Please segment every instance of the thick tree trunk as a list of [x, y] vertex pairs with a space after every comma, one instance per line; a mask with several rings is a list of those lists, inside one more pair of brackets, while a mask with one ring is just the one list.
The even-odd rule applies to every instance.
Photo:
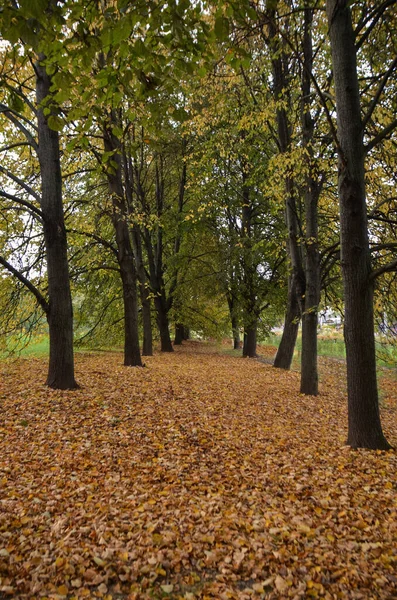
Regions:
[[300, 310], [295, 287], [292, 280], [292, 276], [290, 276], [289, 283], [287, 303], [287, 307], [284, 324], [283, 332], [282, 336], [273, 365], [275, 368], [279, 368], [289, 370], [291, 366], [298, 333], [300, 317]]
[[104, 143], [105, 151], [114, 153], [112, 159], [116, 166], [113, 166], [112, 170], [108, 169], [107, 176], [109, 192], [111, 196], [113, 209], [112, 220], [115, 231], [117, 250], [117, 255], [123, 291], [124, 317], [124, 366], [142, 366], [139, 342], [137, 285], [137, 277], [127, 217], [128, 213], [122, 180], [122, 166], [119, 140], [112, 134], [112, 127], [117, 124], [117, 118], [115, 112], [111, 111], [108, 122], [104, 128]]
[[257, 344], [257, 329], [255, 325], [251, 325], [245, 329], [244, 336], [243, 357], [254, 358], [257, 356], [256, 350]]
[[302, 316], [302, 343], [301, 366], [301, 380], [300, 393], [312, 395], [318, 395], [317, 341], [318, 307], [320, 300], [320, 263], [318, 247], [318, 199], [320, 190], [313, 176], [313, 154], [312, 143], [314, 131], [314, 123], [310, 112], [311, 98], [311, 78], [313, 62], [313, 56], [311, 30], [313, 15], [313, 9], [307, 6], [306, 0], [303, 49], [304, 61], [302, 73], [302, 114], [301, 119], [302, 123], [303, 143], [305, 150], [307, 172], [305, 179], [305, 221], [306, 225], [305, 238], [305, 286], [304, 309]]
[[380, 420], [378, 400], [375, 353], [373, 311], [373, 288], [370, 279], [371, 268], [366, 212], [364, 165], [363, 131], [360, 112], [360, 102], [356, 60], [355, 40], [350, 11], [347, 0], [327, 0], [327, 9], [335, 84], [339, 150], [339, 169], [338, 184], [340, 207], [341, 239], [341, 254], [345, 307], [345, 332], [348, 396], [348, 444], [353, 447], [364, 447], [374, 449], [386, 449], [390, 447], [383, 434]]
[[50, 129], [41, 104], [50, 93], [51, 81], [44, 67], [37, 62], [36, 67], [36, 90], [37, 102], [39, 106], [37, 115], [38, 121], [38, 152], [42, 185], [41, 202], [41, 208], [44, 218], [44, 235], [46, 251], [48, 282], [49, 310], [47, 317], [49, 326], [50, 352], [47, 385], [56, 389], [72, 389], [78, 387], [75, 380], [74, 373], [73, 338], [73, 316], [67, 256], [67, 240], [64, 220], [62, 198], [62, 183], [58, 132]]
[[184, 335], [185, 331], [184, 325], [180, 323], [176, 323], [175, 326], [175, 332], [174, 345], [181, 345], [184, 339]]

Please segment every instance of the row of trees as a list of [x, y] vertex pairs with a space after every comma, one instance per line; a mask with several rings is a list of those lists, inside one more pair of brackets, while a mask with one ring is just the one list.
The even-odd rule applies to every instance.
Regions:
[[179, 342], [189, 329], [231, 331], [237, 348], [244, 329], [243, 355], [255, 356], [258, 329], [263, 335], [284, 315], [284, 331], [274, 366], [289, 369], [300, 321], [302, 325], [301, 393], [318, 394], [317, 355], [318, 312], [321, 305], [344, 306], [349, 406], [349, 445], [387, 449], [380, 422], [377, 392], [374, 337], [374, 307], [390, 324], [395, 316], [390, 298], [397, 267], [393, 187], [395, 176], [396, 19], [393, 1], [379, 2], [314, 1], [252, 2], [215, 1], [206, 3], [110, 0], [85, 3], [72, 0], [9, 1], [0, 14], [3, 62], [2, 66], [0, 194], [2, 297], [13, 310], [4, 310], [4, 331], [15, 327], [15, 305], [30, 325], [43, 310], [49, 324], [50, 346], [48, 385], [58, 388], [75, 388], [73, 364], [73, 304], [79, 339], [111, 343], [124, 335], [124, 365], [142, 366], [139, 337], [143, 338], [143, 354], [152, 354], [152, 310], [154, 306], [162, 352], [172, 351], [170, 320], [175, 323]]

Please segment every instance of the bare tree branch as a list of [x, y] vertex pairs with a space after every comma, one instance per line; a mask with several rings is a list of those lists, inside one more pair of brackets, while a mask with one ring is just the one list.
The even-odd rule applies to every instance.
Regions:
[[38, 302], [43, 309], [46, 314], [48, 314], [50, 309], [49, 304], [41, 293], [30, 281], [1, 256], [0, 257], [0, 264], [16, 277], [36, 298]]
[[29, 211], [35, 214], [33, 215], [39, 218], [42, 223], [44, 219], [44, 218], [43, 214], [40, 209], [39, 209], [31, 203], [20, 198], [14, 195], [8, 193], [0, 189], [0, 196], [13, 201], [29, 209]]

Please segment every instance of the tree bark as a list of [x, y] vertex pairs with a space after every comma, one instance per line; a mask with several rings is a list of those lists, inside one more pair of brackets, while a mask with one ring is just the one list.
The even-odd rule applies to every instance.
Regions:
[[296, 287], [292, 280], [293, 278], [291, 274], [288, 283], [288, 289], [287, 306], [282, 337], [277, 351], [273, 366], [277, 368], [288, 370], [290, 369], [292, 361], [298, 333], [300, 318], [301, 314], [296, 294]]
[[43, 113], [42, 102], [50, 95], [51, 79], [47, 74], [44, 66], [39, 63], [45, 58], [41, 56], [35, 66], [36, 74], [36, 95], [38, 107], [38, 153], [40, 168], [42, 189], [41, 198], [41, 209], [43, 213], [48, 282], [49, 310], [47, 316], [49, 327], [50, 350], [48, 374], [46, 384], [55, 389], [72, 389], [78, 387], [74, 375], [73, 336], [73, 315], [67, 255], [67, 239], [64, 221], [62, 198], [62, 180], [60, 163], [59, 134], [49, 128], [47, 119]]
[[174, 345], [181, 345], [184, 339], [184, 335], [185, 331], [184, 325], [180, 323], [176, 323], [175, 326], [175, 332]]
[[256, 325], [251, 325], [245, 329], [244, 336], [243, 356], [249, 358], [255, 358], [257, 355], [256, 351], [257, 341], [257, 330]]
[[[300, 226], [295, 195], [293, 175], [286, 176], [285, 188], [286, 198], [285, 217], [288, 235], [287, 249], [292, 271], [288, 281], [289, 287], [287, 307], [283, 335], [274, 363], [274, 367], [289, 369], [291, 365], [300, 321], [304, 309], [305, 281], [305, 272], [303, 267], [301, 249], [298, 241], [300, 237]], [[269, 14], [269, 38], [270, 46], [274, 54], [272, 61], [272, 66], [274, 82], [274, 97], [279, 102], [288, 87], [288, 81], [289, 77], [287, 60], [280, 48], [280, 41], [277, 36], [274, 11]], [[278, 137], [280, 153], [284, 154], [289, 151], [291, 140], [291, 129], [286, 108], [280, 105], [276, 112]]]
[[169, 328], [169, 323], [165, 300], [162, 296], [156, 295], [154, 301], [155, 306], [157, 315], [157, 323], [159, 331], [160, 337], [160, 344], [161, 352], [172, 352], [174, 351], [170, 335]]
[[233, 347], [236, 351], [236, 349], [241, 349], [241, 345], [240, 332], [237, 317], [233, 315], [232, 314], [231, 321], [232, 326], [233, 342]]
[[153, 354], [152, 322], [151, 315], [151, 304], [149, 296], [149, 290], [145, 286], [140, 283], [141, 302], [142, 308], [143, 341], [142, 356], [152, 356]]
[[305, 235], [305, 282], [304, 309], [302, 315], [302, 343], [301, 366], [301, 379], [300, 392], [309, 395], [318, 395], [317, 341], [318, 307], [320, 300], [320, 260], [318, 246], [318, 201], [320, 189], [313, 175], [313, 152], [312, 143], [314, 132], [314, 123], [310, 112], [311, 98], [311, 76], [313, 68], [313, 55], [311, 30], [314, 10], [306, 5], [304, 13], [304, 27], [303, 52], [304, 62], [302, 72], [302, 134], [306, 165], [305, 188], [305, 222], [306, 226]]
[[122, 182], [122, 166], [119, 140], [112, 134], [112, 127], [117, 124], [117, 118], [113, 109], [109, 116], [109, 120], [103, 128], [105, 152], [113, 152], [112, 159], [114, 166], [107, 168], [108, 189], [111, 196], [113, 210], [112, 215], [112, 220], [115, 232], [117, 248], [117, 256], [122, 284], [124, 312], [124, 366], [142, 366], [139, 342], [137, 284], [137, 276], [129, 230], [127, 205]]
[[374, 335], [373, 304], [373, 287], [370, 277], [371, 270], [365, 192], [363, 130], [361, 119], [354, 30], [347, 0], [327, 0], [327, 12], [331, 44], [332, 60], [335, 84], [339, 159], [338, 187], [340, 207], [341, 239], [341, 255], [345, 308], [345, 327], [348, 397], [348, 444], [354, 448], [389, 449], [389, 445], [383, 434], [379, 414]]

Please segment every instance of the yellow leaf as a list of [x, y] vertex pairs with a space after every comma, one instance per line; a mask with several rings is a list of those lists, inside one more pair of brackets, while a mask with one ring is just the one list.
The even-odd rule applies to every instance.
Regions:
[[55, 567], [58, 569], [62, 568], [64, 566], [65, 562], [65, 558], [61, 557], [58, 557], [55, 562]]
[[66, 585], [64, 584], [57, 588], [57, 593], [63, 596], [67, 596], [68, 592], [68, 589]]

